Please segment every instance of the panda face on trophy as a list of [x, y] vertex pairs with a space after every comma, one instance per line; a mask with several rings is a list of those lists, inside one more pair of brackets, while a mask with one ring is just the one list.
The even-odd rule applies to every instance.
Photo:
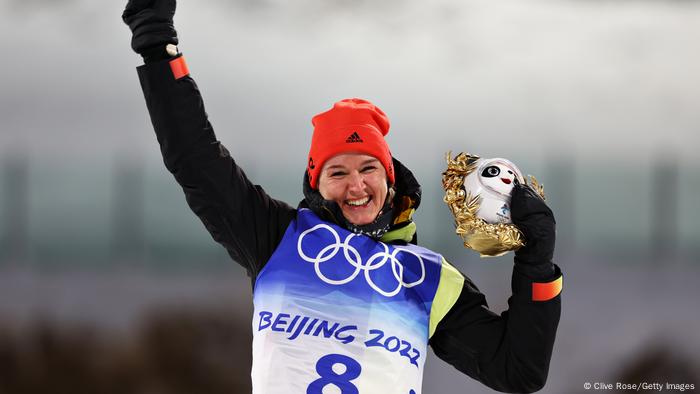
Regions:
[[482, 170], [480, 175], [483, 185], [499, 193], [506, 195], [510, 195], [513, 187], [515, 178], [516, 176], [513, 170], [506, 166], [500, 163], [495, 162], [486, 164], [490, 164]]
[[465, 179], [464, 184], [465, 191], [473, 196], [480, 196], [480, 206], [477, 212], [477, 216], [492, 224], [503, 223], [512, 223], [510, 216], [510, 199], [512, 190], [516, 181], [524, 183], [524, 179], [519, 169], [511, 162], [503, 158], [483, 159], [480, 158], [476, 163], [477, 167], [475, 171], [471, 172]]

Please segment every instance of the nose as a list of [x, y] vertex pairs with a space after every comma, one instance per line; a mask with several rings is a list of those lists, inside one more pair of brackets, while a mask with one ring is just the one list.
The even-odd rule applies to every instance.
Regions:
[[364, 186], [365, 184], [363, 175], [356, 171], [353, 171], [348, 178], [348, 191], [353, 194], [360, 194], [364, 192]]

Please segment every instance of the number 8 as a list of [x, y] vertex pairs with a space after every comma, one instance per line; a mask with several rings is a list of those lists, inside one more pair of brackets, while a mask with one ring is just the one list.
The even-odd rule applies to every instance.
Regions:
[[[309, 385], [307, 389], [307, 394], [322, 394], [324, 387], [331, 384], [335, 385], [340, 389], [342, 394], [359, 394], [357, 387], [349, 382], [359, 377], [361, 370], [361, 365], [355, 360], [347, 356], [338, 354], [329, 354], [320, 358], [316, 365], [316, 370], [320, 377]], [[341, 364], [345, 366], [346, 370], [342, 374], [338, 374], [331, 368], [336, 364]]]

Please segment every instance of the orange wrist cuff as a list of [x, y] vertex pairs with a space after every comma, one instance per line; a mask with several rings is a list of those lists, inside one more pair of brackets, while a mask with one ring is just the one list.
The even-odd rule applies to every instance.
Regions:
[[169, 62], [170, 67], [174, 77], [177, 80], [189, 75], [189, 70], [185, 61], [184, 56], [179, 56]]
[[532, 301], [547, 301], [552, 299], [559, 295], [562, 289], [562, 282], [563, 278], [561, 275], [559, 278], [551, 282], [545, 283], [532, 283]]

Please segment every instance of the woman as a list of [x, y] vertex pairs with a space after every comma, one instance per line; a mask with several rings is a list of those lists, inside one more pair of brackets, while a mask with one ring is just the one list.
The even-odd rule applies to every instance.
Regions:
[[246, 268], [254, 289], [252, 390], [256, 393], [321, 393], [329, 385], [344, 393], [419, 393], [428, 343], [437, 355], [461, 371], [499, 391], [533, 392], [545, 384], [560, 311], [560, 269], [551, 263], [554, 246], [554, 219], [551, 211], [529, 187], [517, 185], [513, 193], [512, 218], [526, 236], [527, 246], [516, 252], [509, 311], [499, 316], [488, 310], [486, 301], [475, 285], [437, 253], [416, 245], [416, 226], [411, 217], [420, 202], [420, 187], [410, 171], [392, 156], [384, 138], [390, 129], [387, 116], [369, 101], [358, 99], [343, 100], [312, 119], [314, 128], [303, 186], [305, 198], [296, 209], [267, 195], [261, 187], [252, 184], [216, 138], [205, 112], [201, 96], [188, 72], [183, 57], [174, 50], [178, 38], [171, 22], [176, 8], [173, 0], [130, 0], [122, 16], [133, 32], [132, 48], [144, 57], [145, 63], [137, 71], [166, 166], [183, 188], [189, 204], [216, 241], [225, 247], [233, 259]]

